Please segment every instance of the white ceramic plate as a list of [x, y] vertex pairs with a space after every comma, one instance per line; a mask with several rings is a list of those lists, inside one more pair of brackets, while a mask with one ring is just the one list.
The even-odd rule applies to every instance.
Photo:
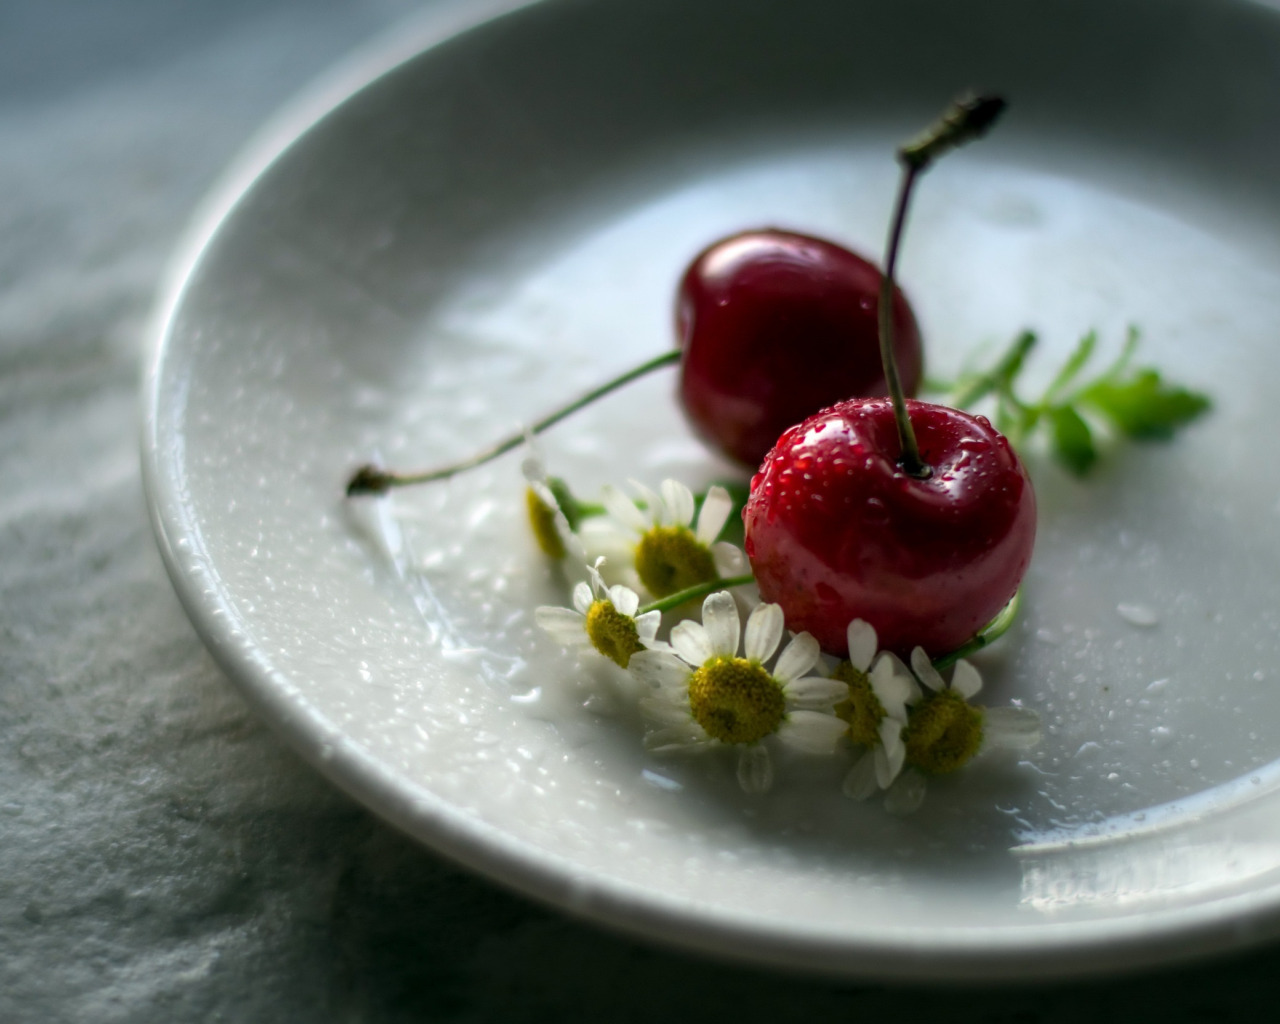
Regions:
[[[524, 892], [600, 922], [695, 949], [851, 975], [978, 979], [1097, 972], [1232, 947], [1276, 933], [1280, 920], [1280, 491], [1271, 450], [1280, 412], [1280, 15], [1259, 4], [1174, 2], [825, 3], [820, 0], [619, 0], [454, 7], [352, 66], [279, 119], [203, 214], [166, 305], [147, 388], [145, 472], [158, 537], [180, 596], [210, 648], [258, 707], [320, 771], [423, 842]], [[1124, 449], [1084, 486], [1034, 457], [1042, 524], [1019, 627], [983, 664], [991, 703], [1020, 699], [1045, 717], [1045, 743], [1024, 761], [989, 761], [934, 786], [921, 812], [903, 821], [838, 795], [843, 764], [786, 763], [769, 798], [739, 794], [725, 761], [668, 763], [643, 754], [636, 720], [587, 698], [594, 679], [532, 628], [532, 607], [568, 597], [523, 530], [518, 457], [382, 505], [344, 502], [341, 483], [355, 463], [427, 464], [467, 452], [581, 389], [670, 345], [672, 287], [685, 261], [708, 240], [743, 227], [783, 223], [878, 253], [894, 183], [893, 146], [970, 83], [1006, 92], [1011, 114], [992, 136], [933, 170], [920, 191], [903, 268], [937, 372], [1029, 325], [1043, 333], [1042, 374], [1091, 326], [1113, 350], [1130, 322], [1142, 326], [1145, 358], [1216, 396], [1217, 412], [1172, 445]], [[581, 415], [545, 440], [551, 467], [588, 491], [609, 479], [674, 475], [696, 484], [722, 471], [686, 432], [666, 379], [653, 379]]]

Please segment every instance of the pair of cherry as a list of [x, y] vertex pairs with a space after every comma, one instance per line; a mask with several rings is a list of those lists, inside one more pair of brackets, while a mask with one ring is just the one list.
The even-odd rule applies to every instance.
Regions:
[[[654, 359], [532, 426], [535, 433], [629, 379], [678, 359], [682, 365], [679, 396], [690, 422], [708, 444], [756, 471], [744, 512], [746, 549], [763, 598], [782, 605], [789, 629], [809, 631], [828, 652], [843, 654], [848, 623], [858, 617], [874, 626], [882, 647], [904, 655], [916, 645], [940, 655], [965, 644], [1011, 600], [1028, 565], [1035, 532], [1035, 502], [1029, 478], [1009, 443], [985, 419], [948, 407], [906, 399], [918, 387], [923, 363], [919, 330], [908, 303], [893, 285], [893, 270], [912, 184], [939, 155], [985, 132], [1005, 105], [996, 97], [968, 97], [949, 108], [940, 121], [898, 153], [905, 174], [892, 220], [885, 272], [834, 242], [774, 229], [747, 232], [716, 242], [694, 259], [681, 281], [676, 309], [680, 351]], [[353, 477], [347, 493], [380, 492], [395, 484], [441, 479], [520, 444], [517, 436], [463, 463], [408, 478], [366, 466]]]
[[[757, 469], [744, 513], [746, 549], [763, 598], [782, 605], [789, 629], [809, 631], [828, 652], [843, 653], [848, 622], [859, 617], [875, 626], [881, 646], [904, 655], [916, 644], [937, 655], [956, 649], [975, 635], [1012, 598], [1029, 563], [1035, 532], [1035, 502], [1028, 475], [1008, 441], [984, 419], [946, 406], [906, 401], [922, 466], [904, 466], [904, 453], [881, 358], [878, 311], [884, 276], [875, 265], [832, 242], [772, 228], [739, 234], [713, 244], [693, 261], [682, 279], [677, 302], [678, 333], [683, 351], [679, 397], [693, 427], [708, 444]], [[922, 345], [916, 321], [904, 296], [893, 290], [893, 353], [905, 392], [915, 394], [922, 371]]]

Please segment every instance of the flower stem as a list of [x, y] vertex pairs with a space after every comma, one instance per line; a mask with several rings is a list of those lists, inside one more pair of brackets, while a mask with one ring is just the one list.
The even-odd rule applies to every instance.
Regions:
[[721, 578], [690, 587], [649, 603], [640, 608], [638, 614], [654, 611], [664, 612], [680, 606], [688, 602], [708, 595], [712, 593], [752, 583], [756, 580], [752, 574], [745, 574], [740, 576]]
[[[445, 479], [493, 460], [524, 443], [527, 431], [522, 430], [463, 460], [424, 471], [409, 473], [396, 473], [371, 464], [359, 467], [349, 480], [346, 489], [347, 496], [368, 495], [380, 495], [395, 487], [424, 483]], [[556, 410], [529, 426], [527, 432], [533, 434], [541, 433], [573, 413], [617, 389], [657, 369], [678, 362], [682, 354], [679, 349], [673, 349], [638, 366], [606, 382]]]
[[879, 299], [878, 317], [881, 355], [886, 382], [893, 404], [901, 451], [900, 464], [908, 475], [921, 479], [927, 479], [933, 471], [922, 458], [908, 413], [894, 353], [893, 299], [896, 291], [895, 278], [896, 265], [912, 192], [917, 178], [945, 153], [984, 134], [1000, 115], [1006, 105], [1001, 97], [968, 95], [957, 100], [921, 135], [899, 149], [898, 156], [902, 171], [886, 248], [885, 268]]
[[1021, 590], [1018, 590], [1009, 602], [979, 634], [956, 650], [932, 661], [933, 666], [940, 671], [950, 667], [963, 658], [967, 657], [989, 645], [1006, 633], [1016, 619], [1021, 603]]

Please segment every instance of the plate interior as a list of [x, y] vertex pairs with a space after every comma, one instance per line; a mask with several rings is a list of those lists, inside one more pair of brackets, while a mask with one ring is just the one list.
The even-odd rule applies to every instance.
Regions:
[[[844, 5], [642, 2], [536, 4], [447, 40], [380, 76], [299, 137], [246, 191], [195, 262], [166, 326], [151, 382], [147, 464], [153, 511], [175, 583], [203, 636], [256, 703], [323, 771], [426, 842], [532, 893], [603, 920], [689, 944], [828, 970], [934, 976], [1094, 970], [1210, 948], [1274, 930], [1280, 847], [1280, 651], [1280, 493], [1266, 443], [1280, 422], [1280, 172], [1280, 25], [1271, 9], [1241, 3], [1045, 3]], [[558, 651], [532, 624], [535, 605], [568, 603], [566, 578], [539, 558], [524, 524], [519, 457], [383, 502], [345, 502], [340, 486], [355, 463], [426, 464], [464, 454], [672, 343], [673, 284], [692, 255], [716, 236], [772, 224], [823, 234], [871, 255], [879, 251], [896, 180], [892, 149], [969, 82], [998, 86], [1013, 102], [1005, 125], [928, 175], [914, 210], [901, 274], [925, 333], [931, 372], [944, 375], [1030, 326], [1042, 336], [1034, 371], [1045, 376], [1090, 328], [1106, 357], [1136, 324], [1143, 358], [1214, 396], [1215, 413], [1173, 444], [1124, 447], [1083, 485], [1031, 452], [1041, 524], [1022, 617], [1010, 638], [980, 659], [989, 703], [1023, 702], [1045, 718], [1045, 743], [1025, 760], [992, 760], [935, 784], [918, 814], [902, 820], [839, 795], [846, 760], [783, 763], [775, 792], [762, 800], [739, 793], [727, 760], [668, 761], [643, 753], [639, 725], [617, 680]], [[584, 494], [625, 477], [703, 483], [727, 473], [685, 429], [668, 376], [657, 376], [579, 415], [542, 441], [547, 464]]]

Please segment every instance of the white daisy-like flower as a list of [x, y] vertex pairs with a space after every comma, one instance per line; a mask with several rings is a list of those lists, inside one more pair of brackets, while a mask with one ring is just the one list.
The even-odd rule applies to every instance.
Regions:
[[847, 726], [832, 710], [848, 691], [843, 682], [807, 673], [818, 663], [819, 645], [809, 633], [797, 634], [782, 650], [771, 669], [765, 665], [776, 653], [785, 631], [782, 609], [774, 604], [759, 604], [751, 613], [743, 630], [736, 602], [726, 590], [707, 596], [702, 608], [702, 621], [684, 620], [671, 631], [670, 651], [643, 650], [631, 658], [630, 671], [653, 691], [639, 705], [652, 727], [644, 742], [654, 751], [699, 751], [730, 745], [739, 749], [738, 780], [746, 792], [765, 792], [772, 783], [773, 770], [769, 751], [762, 741], [771, 736], [796, 749], [814, 754], [831, 754]]
[[525, 438], [528, 453], [522, 463], [522, 473], [526, 482], [526, 508], [530, 526], [539, 548], [550, 558], [560, 562], [572, 555], [575, 562], [587, 562], [587, 557], [583, 545], [571, 526], [552, 489], [551, 480], [546, 470], [544, 461], [531, 433], [526, 430]]
[[836, 666], [832, 676], [848, 685], [848, 701], [837, 710], [849, 723], [849, 734], [852, 741], [863, 749], [843, 782], [844, 793], [854, 799], [865, 800], [879, 789], [887, 789], [899, 775], [905, 762], [906, 750], [903, 734], [907, 724], [909, 706], [921, 698], [921, 690], [900, 660], [890, 652], [878, 652], [878, 640], [874, 628], [864, 620], [854, 619], [847, 628], [849, 658]]
[[969, 763], [976, 756], [998, 750], [1026, 750], [1037, 746], [1041, 738], [1040, 718], [1034, 711], [1016, 706], [988, 708], [970, 703], [982, 688], [982, 679], [976, 668], [963, 659], [956, 662], [949, 682], [944, 680], [923, 649], [916, 646], [911, 655], [911, 669], [926, 689], [923, 697], [911, 709], [904, 736], [907, 768], [886, 793], [885, 806], [892, 814], [909, 814], [918, 808], [926, 795], [928, 777], [949, 774]]
[[599, 571], [601, 559], [586, 568], [591, 583], [579, 582], [573, 589], [573, 608], [542, 606], [535, 609], [535, 622], [563, 646], [594, 650], [625, 669], [637, 653], [655, 644], [662, 613], [653, 611], [638, 615], [639, 598], [635, 591], [621, 585], [606, 586]]
[[592, 542], [626, 555], [634, 569], [636, 583], [658, 599], [691, 587], [746, 573], [746, 558], [737, 546], [717, 540], [732, 511], [733, 501], [726, 489], [718, 485], [710, 487], [699, 509], [689, 488], [673, 479], [663, 480], [658, 493], [637, 482], [630, 481], [634, 499], [613, 485], [604, 487], [601, 499], [612, 521], [604, 525], [592, 524]]

